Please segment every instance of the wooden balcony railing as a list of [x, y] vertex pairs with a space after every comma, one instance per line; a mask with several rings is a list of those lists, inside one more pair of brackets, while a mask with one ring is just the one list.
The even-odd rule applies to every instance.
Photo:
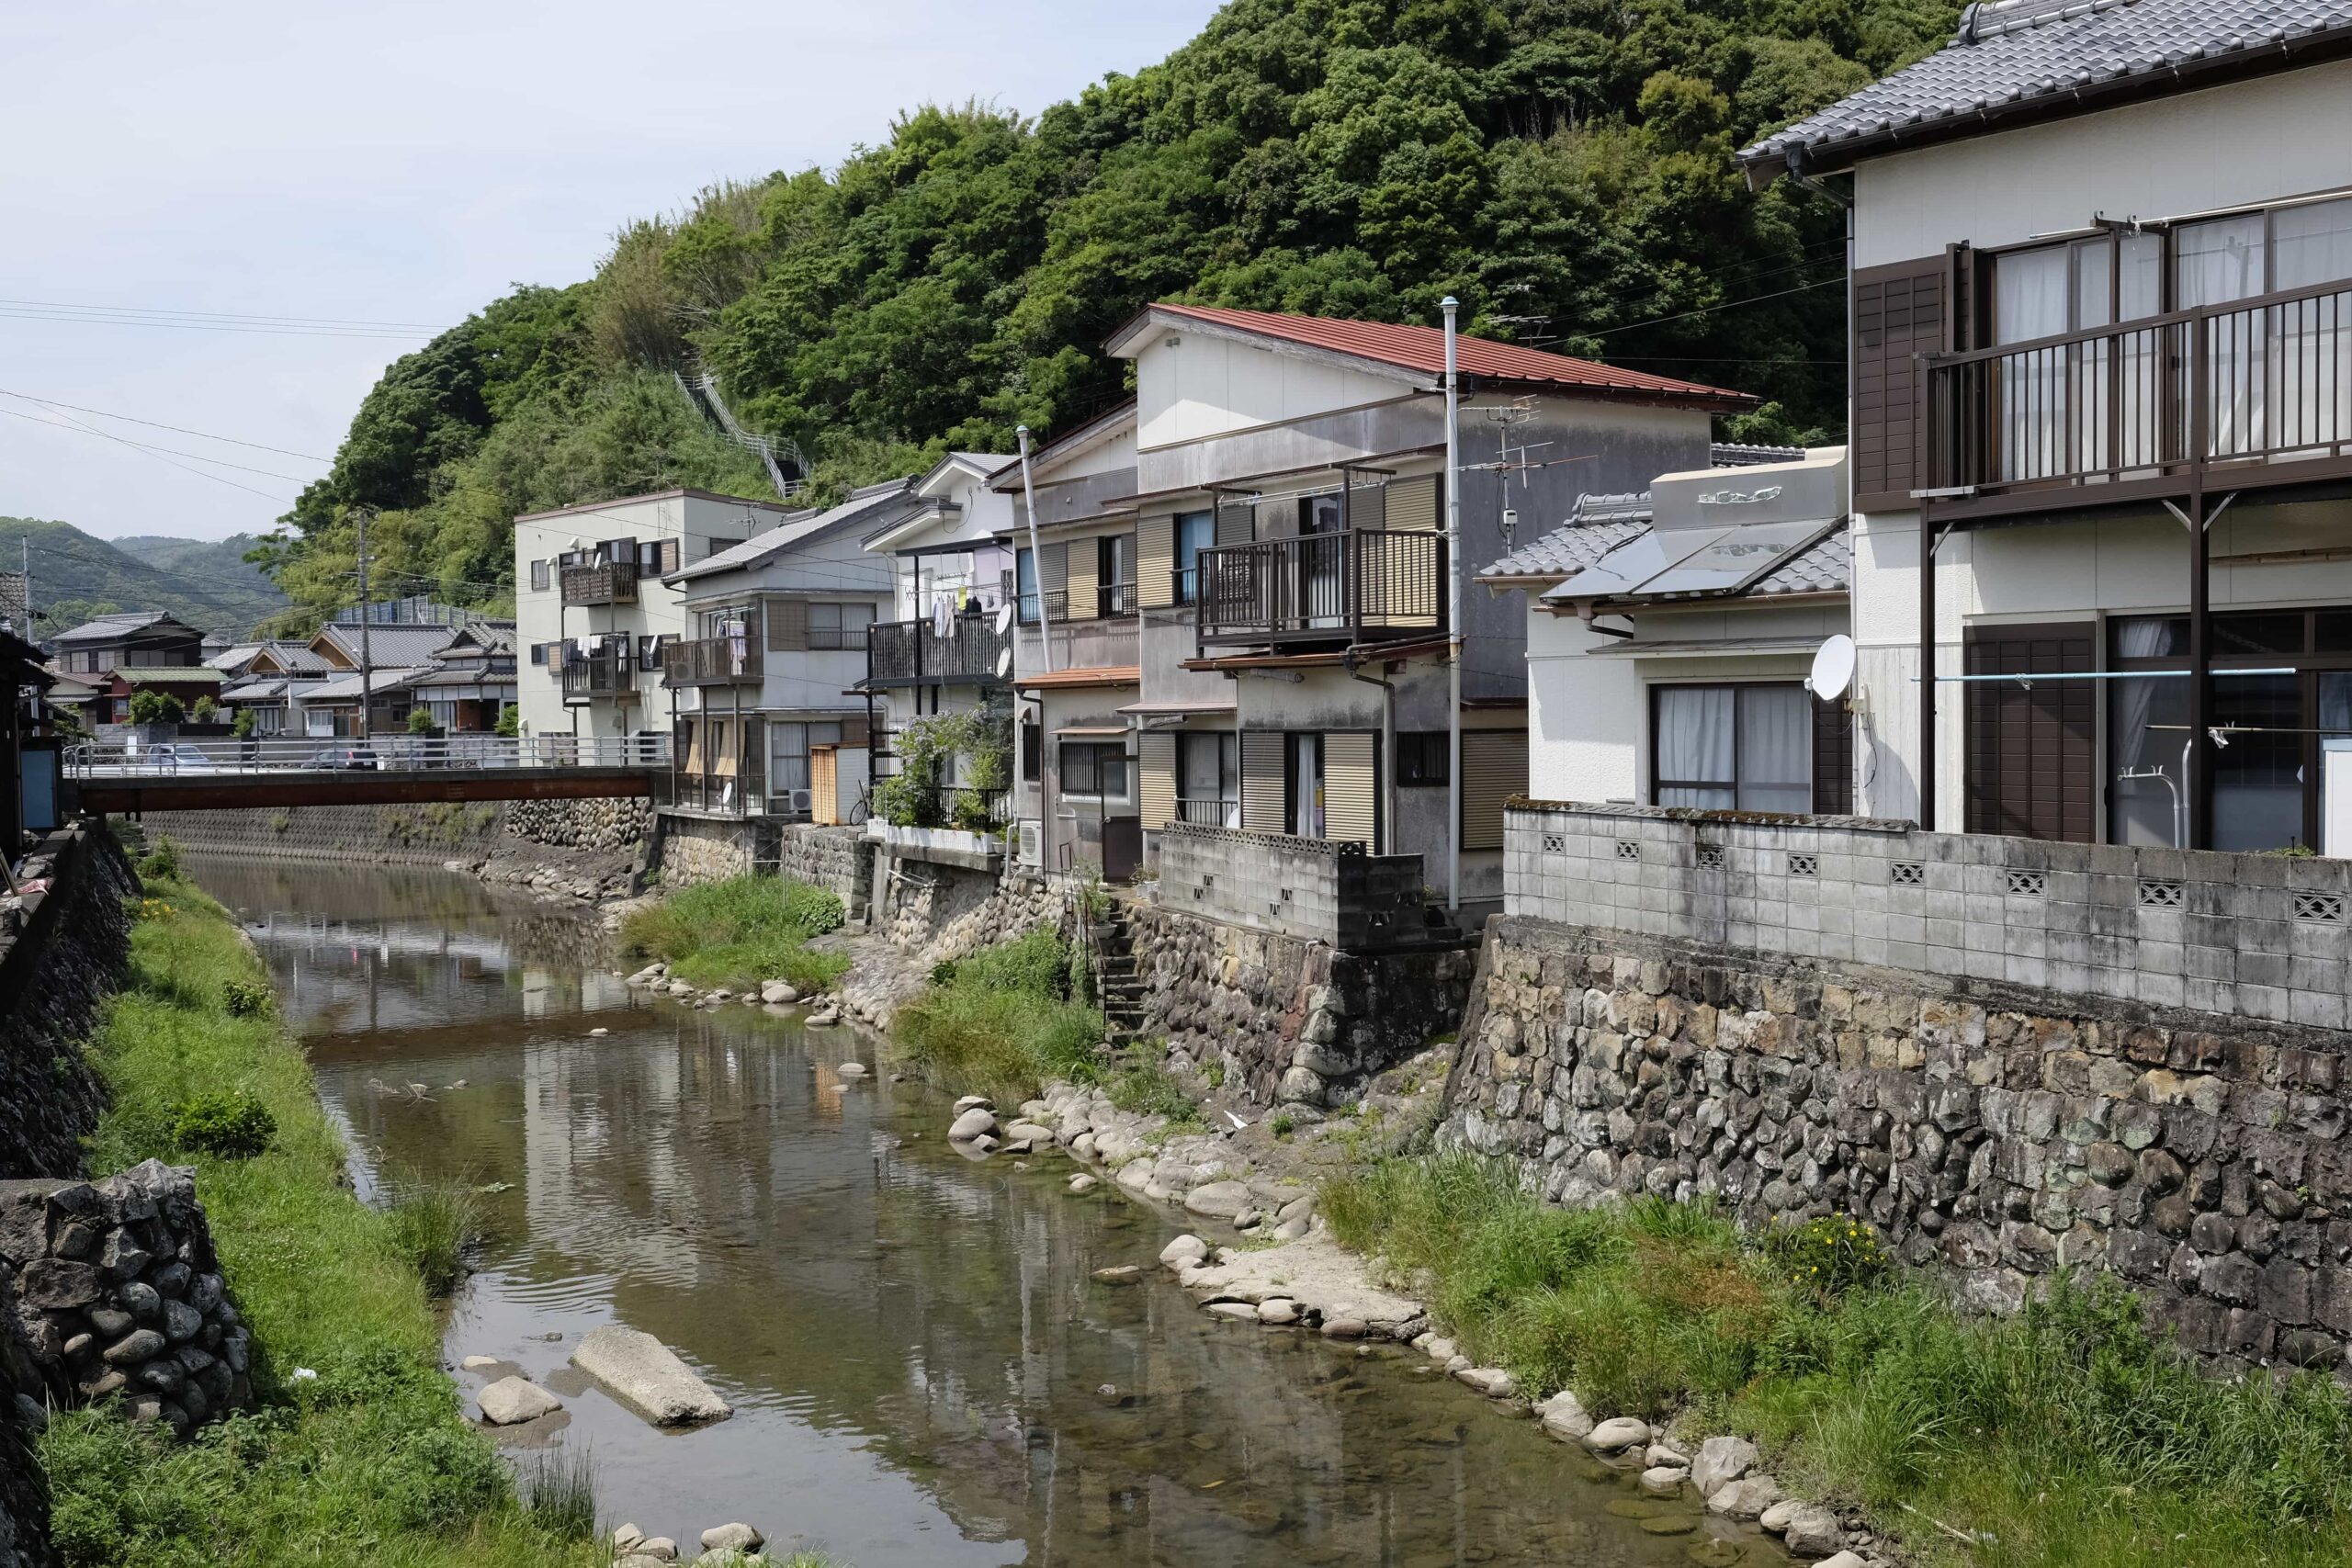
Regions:
[[1202, 645], [1394, 640], [1444, 632], [1447, 587], [1445, 540], [1431, 531], [1359, 530], [1265, 540], [1204, 550], [1199, 556], [1202, 591], [1196, 602], [1198, 635]]
[[673, 688], [759, 683], [763, 678], [763, 650], [757, 638], [749, 636], [667, 642], [662, 650], [664, 685]]
[[631, 604], [638, 603], [639, 570], [635, 561], [620, 560], [562, 567], [560, 573], [561, 604], [567, 606]]
[[1941, 516], [2018, 512], [2048, 507], [2061, 491], [2068, 505], [2143, 501], [2185, 492], [2194, 484], [2237, 488], [2303, 482], [2352, 474], [2352, 283], [2337, 282], [2208, 306], [2012, 344], [1928, 357], [1922, 434], [1925, 487]]
[[958, 615], [952, 618], [947, 637], [939, 637], [929, 620], [877, 624], [866, 629], [867, 683], [868, 687], [998, 680], [1000, 658], [1011, 645], [1009, 636], [996, 633], [994, 613], [982, 616]]

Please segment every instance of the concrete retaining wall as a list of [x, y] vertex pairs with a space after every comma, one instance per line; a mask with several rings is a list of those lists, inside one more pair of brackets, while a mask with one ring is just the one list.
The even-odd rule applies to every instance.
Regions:
[[166, 838], [194, 851], [220, 853], [265, 852], [274, 857], [300, 860], [382, 862], [435, 866], [453, 859], [480, 860], [497, 848], [502, 814], [498, 803], [442, 802], [413, 807], [345, 806], [192, 811], [153, 814], [143, 823], [148, 839]]
[[2343, 1091], [2345, 1037], [2330, 1031], [2254, 1025], [2160, 1008], [1506, 916], [1490, 924], [1442, 1135], [1451, 1143], [1525, 1159], [1551, 1200], [1579, 1204], [1613, 1193], [1717, 1194], [1750, 1225], [1844, 1212], [1871, 1220], [1907, 1261], [1949, 1264], [1980, 1306], [2014, 1308], [2032, 1281], [2062, 1264], [2109, 1269], [2144, 1292], [2155, 1317], [2193, 1351], [2249, 1363], [2285, 1361], [2352, 1371], [2352, 1147]]
[[1239, 927], [1360, 952], [1415, 938], [1422, 929], [1423, 877], [1419, 855], [1368, 856], [1352, 844], [1283, 835], [1170, 823], [1160, 830], [1155, 901], [1163, 908]]

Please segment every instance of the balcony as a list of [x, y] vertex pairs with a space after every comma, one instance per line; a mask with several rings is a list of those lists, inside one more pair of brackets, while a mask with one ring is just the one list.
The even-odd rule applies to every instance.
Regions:
[[1021, 626], [1018, 666], [1024, 681], [1047, 671], [1049, 648], [1051, 671], [1131, 670], [1138, 665], [1138, 626], [1132, 616], [1124, 618], [1054, 623], [1041, 629], [1034, 625]]
[[759, 683], [763, 676], [763, 650], [755, 637], [742, 637], [666, 642], [662, 650], [664, 685], [673, 688]]
[[1922, 448], [1926, 489], [1939, 520], [1956, 522], [2064, 507], [2150, 502], [2204, 490], [2265, 488], [2340, 479], [2352, 472], [2352, 284], [2334, 282], [2026, 342], [1928, 358]]
[[639, 568], [634, 561], [621, 560], [567, 566], [560, 568], [560, 603], [566, 606], [628, 605], [638, 604]]
[[998, 665], [1002, 653], [1011, 646], [1009, 637], [994, 631], [994, 614], [979, 616], [959, 615], [952, 618], [949, 634], [944, 638], [933, 632], [932, 621], [921, 620], [873, 625], [866, 632], [867, 688], [876, 688], [962, 682], [983, 682], [999, 680]]
[[631, 703], [636, 699], [638, 671], [634, 659], [618, 649], [601, 650], [565, 660], [560, 674], [563, 701], [568, 705], [582, 705], [599, 700]]
[[1442, 635], [1446, 629], [1447, 559], [1444, 537], [1429, 531], [1355, 530], [1273, 539], [1202, 550], [1198, 560], [1203, 591], [1197, 602], [1197, 627], [1201, 646], [1396, 641]]

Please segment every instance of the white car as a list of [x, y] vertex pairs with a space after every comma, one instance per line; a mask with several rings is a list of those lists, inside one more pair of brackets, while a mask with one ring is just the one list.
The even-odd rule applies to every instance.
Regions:
[[137, 762], [141, 771], [175, 773], [217, 772], [215, 764], [198, 749], [184, 743], [158, 742], [146, 748]]

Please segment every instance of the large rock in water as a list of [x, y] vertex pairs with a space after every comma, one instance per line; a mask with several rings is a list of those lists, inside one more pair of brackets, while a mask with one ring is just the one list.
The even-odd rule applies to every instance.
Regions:
[[673, 1353], [650, 1335], [616, 1325], [590, 1330], [570, 1359], [574, 1364], [659, 1426], [684, 1425], [723, 1419], [732, 1415], [731, 1407], [695, 1375]]
[[1706, 1438], [1691, 1465], [1691, 1480], [1702, 1497], [1712, 1497], [1717, 1491], [1748, 1474], [1759, 1459], [1755, 1445], [1736, 1437], [1721, 1436]]
[[508, 1376], [484, 1387], [478, 1397], [483, 1420], [492, 1426], [504, 1426], [520, 1424], [563, 1408], [560, 1399], [519, 1376]]

